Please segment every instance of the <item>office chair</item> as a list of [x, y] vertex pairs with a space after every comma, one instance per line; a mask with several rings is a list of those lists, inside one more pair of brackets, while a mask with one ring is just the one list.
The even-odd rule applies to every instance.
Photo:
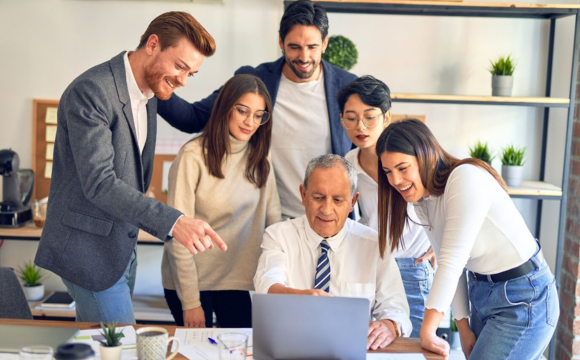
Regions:
[[0, 289], [3, 289], [0, 293], [0, 318], [21, 319], [33, 319], [33, 317], [20, 283], [16, 275], [12, 269], [8, 268], [0, 267]]

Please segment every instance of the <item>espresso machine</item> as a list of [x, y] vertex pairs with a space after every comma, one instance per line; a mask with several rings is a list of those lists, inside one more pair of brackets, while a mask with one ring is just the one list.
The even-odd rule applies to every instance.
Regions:
[[2, 202], [0, 202], [0, 227], [16, 228], [24, 225], [33, 219], [32, 211], [29, 205], [34, 185], [34, 174], [32, 170], [28, 169], [19, 170], [19, 158], [17, 153], [9, 149], [0, 150], [0, 176], [2, 176], [3, 191]]

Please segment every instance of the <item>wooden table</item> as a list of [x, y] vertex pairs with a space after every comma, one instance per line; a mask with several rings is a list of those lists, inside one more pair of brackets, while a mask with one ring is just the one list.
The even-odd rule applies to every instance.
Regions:
[[[27, 320], [5, 319], [0, 319], [0, 324], [11, 325], [42, 326], [47, 327], [78, 328], [82, 330], [99, 328], [99, 324], [95, 323], [61, 321], [39, 320]], [[385, 348], [374, 352], [389, 353], [422, 353], [429, 360], [442, 360], [443, 357], [426, 351], [421, 348], [418, 339], [402, 338], [397, 338], [392, 344]], [[177, 327], [175, 326], [159, 325], [153, 325], [162, 327], [168, 330], [170, 337], [174, 334]], [[179, 354], [173, 359], [182, 360], [188, 360], [183, 355]], [[149, 325], [133, 325], [135, 329], [137, 329]]]

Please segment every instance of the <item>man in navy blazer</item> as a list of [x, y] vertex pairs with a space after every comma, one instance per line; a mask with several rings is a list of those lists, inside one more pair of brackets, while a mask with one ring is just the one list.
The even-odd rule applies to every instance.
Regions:
[[[304, 212], [300, 197], [296, 195], [308, 162], [314, 157], [324, 154], [332, 153], [344, 156], [353, 147], [340, 122], [340, 112], [336, 98], [338, 91], [347, 84], [355, 80], [356, 76], [321, 59], [322, 55], [328, 44], [328, 18], [322, 5], [308, 1], [298, 1], [288, 6], [281, 20], [279, 44], [284, 56], [274, 62], [264, 63], [255, 68], [250, 66], [242, 66], [234, 74], [252, 74], [263, 80], [270, 93], [274, 106], [273, 117], [272, 147], [271, 152], [283, 214], [285, 218], [302, 216]], [[178, 129], [190, 133], [201, 131], [207, 122], [220, 89], [204, 99], [194, 103], [187, 102], [175, 94], [167, 101], [158, 101], [158, 113]]]

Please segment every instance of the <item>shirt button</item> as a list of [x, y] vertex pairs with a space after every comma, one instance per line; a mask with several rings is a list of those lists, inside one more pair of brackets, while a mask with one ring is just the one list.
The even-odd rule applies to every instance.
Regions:
[[134, 238], [138, 235], [134, 232], [131, 232], [128, 234], [130, 238]]

